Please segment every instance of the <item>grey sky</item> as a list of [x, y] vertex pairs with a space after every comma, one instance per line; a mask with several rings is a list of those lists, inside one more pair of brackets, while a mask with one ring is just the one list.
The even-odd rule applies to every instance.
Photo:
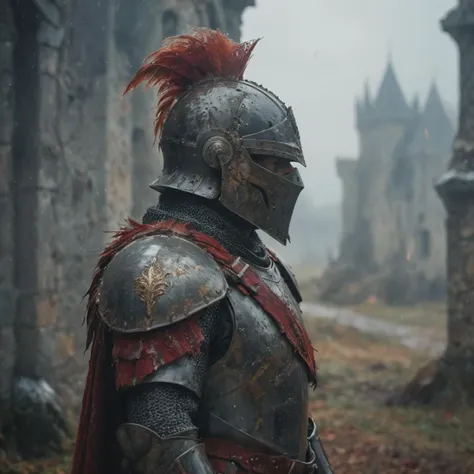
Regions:
[[340, 185], [334, 169], [334, 156], [356, 156], [358, 149], [357, 137], [354, 125], [354, 98], [362, 93], [364, 81], [367, 77], [373, 92], [378, 88], [390, 52], [402, 88], [409, 101], [418, 92], [423, 103], [431, 81], [435, 79], [444, 100], [454, 106], [457, 102], [457, 50], [451, 38], [440, 30], [439, 21], [457, 1], [450, 0], [257, 0], [257, 7], [247, 10], [244, 16], [243, 40], [262, 37], [247, 72], [247, 77], [261, 83], [278, 94], [287, 104], [293, 106], [300, 129], [309, 169], [303, 171], [306, 184], [317, 205], [340, 200]]

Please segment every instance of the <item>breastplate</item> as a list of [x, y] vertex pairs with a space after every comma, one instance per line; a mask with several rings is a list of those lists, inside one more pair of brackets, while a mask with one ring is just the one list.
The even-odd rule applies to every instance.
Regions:
[[[244, 295], [236, 289], [231, 289], [228, 297], [233, 315], [233, 337], [226, 354], [209, 369], [201, 403], [200, 431], [203, 436], [229, 439], [246, 446], [303, 460], [305, 456], [307, 446], [308, 378], [305, 367], [271, 317], [265, 313], [252, 297]], [[302, 316], [299, 307], [275, 265], [267, 269], [254, 268], [276, 294], [291, 307], [302, 323]]]

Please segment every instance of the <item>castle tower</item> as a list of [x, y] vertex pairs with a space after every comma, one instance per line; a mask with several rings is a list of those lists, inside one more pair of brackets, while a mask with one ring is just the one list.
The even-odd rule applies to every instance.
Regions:
[[393, 164], [393, 152], [416, 115], [412, 107], [408, 105], [399, 83], [391, 60], [389, 60], [379, 88], [373, 101], [366, 86], [365, 96], [356, 102], [356, 122], [359, 133], [359, 159], [357, 169], [358, 195], [358, 214], [356, 223], [357, 247], [353, 255], [360, 255], [360, 265], [381, 266], [395, 253], [400, 244], [396, 239], [397, 222], [393, 218], [393, 213], [387, 198], [387, 189]]
[[374, 150], [373, 134], [379, 136], [385, 130], [385, 139], [383, 144], [379, 143], [384, 150], [389, 149], [390, 156], [394, 147], [402, 135], [408, 121], [412, 119], [414, 115], [413, 108], [408, 105], [399, 83], [391, 60], [389, 60], [380, 86], [374, 100], [370, 98], [370, 91], [366, 82], [364, 93], [364, 97], [356, 102], [356, 124], [360, 134], [360, 149], [361, 155], [365, 155], [367, 150]]
[[428, 153], [443, 154], [448, 154], [451, 148], [454, 132], [452, 123], [447, 114], [440, 95], [436, 83], [433, 83], [429, 91], [425, 106], [422, 113], [410, 146], [410, 152], [414, 154], [422, 152]]

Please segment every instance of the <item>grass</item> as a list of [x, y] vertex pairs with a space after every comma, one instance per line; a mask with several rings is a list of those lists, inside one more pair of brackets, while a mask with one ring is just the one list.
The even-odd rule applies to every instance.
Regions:
[[390, 407], [385, 404], [386, 400], [409, 381], [420, 367], [430, 359], [428, 355], [402, 346], [392, 339], [361, 334], [355, 330], [334, 325], [327, 321], [311, 319], [310, 330], [318, 350], [317, 356], [320, 368], [320, 387], [313, 395], [312, 412], [321, 429], [321, 435], [336, 473], [394, 473], [407, 472], [454, 474], [465, 474], [474, 472], [474, 452], [472, 442], [474, 438], [474, 411], [448, 412], [423, 408], [410, 408]]
[[[389, 474], [412, 473], [435, 474], [466, 474], [474, 472], [474, 411], [449, 412], [424, 408], [403, 408], [386, 406], [385, 401], [411, 379], [420, 367], [430, 360], [430, 355], [406, 347], [398, 343], [394, 338], [363, 334], [354, 329], [339, 326], [330, 321], [316, 318], [307, 318], [309, 330], [316, 346], [320, 384], [311, 399], [311, 411], [318, 425], [323, 442], [336, 474]], [[360, 305], [357, 311], [367, 315], [403, 324], [410, 324], [417, 327], [440, 327], [443, 317], [440, 308], [385, 308], [381, 305]], [[31, 464], [21, 463], [2, 468], [0, 463], [0, 473], [17, 474], [62, 474], [68, 472], [70, 457], [63, 457]]]
[[446, 309], [444, 303], [440, 303], [422, 304], [410, 307], [390, 307], [377, 302], [373, 303], [366, 302], [362, 304], [353, 306], [352, 309], [357, 312], [362, 314], [383, 320], [405, 325], [420, 327], [424, 329], [430, 329], [438, 333], [444, 333], [446, 325]]

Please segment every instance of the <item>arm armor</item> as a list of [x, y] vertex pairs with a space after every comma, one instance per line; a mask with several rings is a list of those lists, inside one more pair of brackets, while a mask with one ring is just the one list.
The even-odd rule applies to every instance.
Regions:
[[132, 243], [119, 252], [108, 265], [104, 271], [99, 294], [99, 308], [102, 321], [114, 331], [122, 333], [143, 333], [154, 329], [163, 328], [188, 318], [224, 298], [227, 294], [228, 286], [225, 278], [218, 265], [207, 253], [191, 242], [175, 236], [154, 235], [142, 238]]
[[308, 424], [308, 456], [313, 459], [317, 467], [316, 474], [333, 474], [333, 471], [321, 441], [319, 435], [316, 425], [313, 420], [309, 417]]
[[135, 433], [141, 428], [147, 435], [149, 448], [145, 449], [128, 441], [124, 433], [118, 435], [125, 456], [133, 466], [136, 473], [145, 474], [158, 472], [198, 473], [207, 473], [212, 471], [204, 453], [196, 440], [197, 429], [193, 421], [198, 412], [200, 391], [209, 364], [224, 354], [232, 334], [231, 315], [225, 300], [206, 309], [200, 316], [199, 324], [205, 337], [202, 352], [188, 357], [182, 357], [160, 368], [137, 386], [122, 391], [121, 395], [124, 405], [128, 426], [134, 426], [126, 429]]
[[120, 426], [117, 432], [117, 438], [126, 459], [124, 464], [126, 469], [131, 469], [133, 473], [148, 474], [213, 474], [213, 471], [206, 457], [203, 445], [198, 442], [196, 432], [191, 431], [165, 438], [161, 437], [156, 433], [142, 426], [133, 424], [125, 424]]

